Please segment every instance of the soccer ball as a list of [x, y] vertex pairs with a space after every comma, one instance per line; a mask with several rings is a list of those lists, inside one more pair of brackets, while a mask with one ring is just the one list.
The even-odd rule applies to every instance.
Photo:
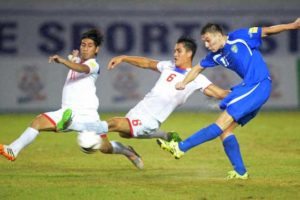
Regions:
[[101, 145], [101, 139], [99, 135], [94, 132], [87, 131], [79, 133], [77, 137], [77, 141], [80, 147], [81, 151], [85, 152], [83, 153], [89, 153], [87, 154], [93, 153], [100, 149]]

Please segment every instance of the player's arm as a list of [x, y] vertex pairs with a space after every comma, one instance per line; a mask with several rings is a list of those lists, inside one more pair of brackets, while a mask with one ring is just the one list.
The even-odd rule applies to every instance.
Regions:
[[230, 90], [225, 90], [221, 88], [214, 84], [210, 84], [209, 86], [204, 89], [204, 93], [206, 96], [213, 97], [217, 99], [221, 99], [225, 98], [228, 94], [229, 92], [230, 94]]
[[177, 88], [175, 89], [181, 90], [185, 89], [185, 86], [190, 82], [194, 80], [204, 69], [203, 67], [198, 64], [199, 65], [194, 66], [185, 77], [183, 81], [177, 83], [175, 87]]
[[275, 34], [285, 31], [290, 30], [300, 29], [300, 18], [298, 18], [293, 22], [285, 24], [281, 24], [268, 27], [262, 27], [262, 37], [264, 37]]
[[158, 71], [157, 66], [157, 65], [159, 61], [152, 59], [144, 57], [135, 56], [131, 56], [121, 55], [123, 56], [118, 56], [111, 59], [108, 65], [108, 69], [113, 69], [118, 65], [123, 62], [130, 64], [131, 64], [140, 68], [149, 69], [156, 71]]
[[57, 55], [53, 55], [55, 56], [50, 56], [49, 59], [49, 63], [56, 62], [56, 63], [60, 63], [64, 65], [70, 69], [71, 69], [77, 72], [84, 73], [88, 73], [90, 72], [90, 68], [86, 65], [73, 62], [63, 58]]

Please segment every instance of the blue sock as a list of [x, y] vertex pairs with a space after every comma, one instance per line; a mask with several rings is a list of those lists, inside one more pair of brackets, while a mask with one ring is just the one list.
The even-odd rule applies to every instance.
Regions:
[[242, 175], [246, 172], [246, 169], [244, 165], [240, 151], [239, 145], [237, 140], [235, 136], [233, 135], [231, 135], [224, 139], [223, 143], [224, 149], [235, 171]]
[[202, 129], [195, 133], [185, 140], [179, 143], [179, 149], [185, 152], [190, 149], [205, 142], [209, 141], [221, 135], [223, 131], [222, 130], [221, 128], [214, 123], [207, 127]]

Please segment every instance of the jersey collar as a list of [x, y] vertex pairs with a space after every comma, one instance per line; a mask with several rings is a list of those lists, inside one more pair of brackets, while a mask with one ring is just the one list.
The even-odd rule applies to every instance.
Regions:
[[190, 68], [184, 68], [177, 66], [175, 66], [174, 71], [175, 71], [181, 74], [186, 74], [189, 70], [190, 72]]

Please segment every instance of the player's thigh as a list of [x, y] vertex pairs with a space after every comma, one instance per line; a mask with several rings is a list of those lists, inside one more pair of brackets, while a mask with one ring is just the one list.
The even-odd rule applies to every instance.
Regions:
[[160, 123], [155, 119], [150, 116], [140, 114], [142, 115], [132, 115], [128, 116], [127, 115], [130, 126], [131, 137], [137, 137], [135, 138], [141, 137], [145, 135], [149, 135], [153, 133], [160, 128]]
[[56, 123], [54, 122], [49, 118], [43, 114], [41, 114], [37, 116], [36, 117], [31, 123], [30, 126], [31, 127], [37, 130], [42, 131], [55, 131], [56, 129]]
[[59, 110], [47, 112], [43, 113], [39, 115], [32, 121], [31, 126], [32, 127], [38, 130], [43, 131], [56, 131], [56, 126], [57, 124], [61, 119], [65, 110], [66, 109], [59, 109]]
[[222, 112], [219, 116], [216, 121], [216, 123], [223, 131], [227, 129], [234, 121], [233, 117], [232, 117], [226, 110]]
[[107, 120], [109, 132], [115, 132], [130, 133], [130, 127], [128, 119], [124, 117], [114, 117], [112, 118], [108, 120]]
[[88, 111], [82, 110], [84, 111], [78, 110], [73, 110], [72, 115], [72, 119], [67, 129], [69, 131], [74, 131], [72, 130], [78, 131], [77, 123], [78, 124], [92, 123], [96, 123], [100, 122], [100, 118], [96, 110]]
[[131, 137], [135, 137], [137, 138], [140, 136], [151, 134], [157, 130], [160, 126], [160, 122], [154, 118], [149, 114], [148, 115], [148, 111], [144, 109], [144, 107], [139, 104], [132, 109], [126, 114], [126, 117], [128, 120], [130, 128], [130, 133]]

